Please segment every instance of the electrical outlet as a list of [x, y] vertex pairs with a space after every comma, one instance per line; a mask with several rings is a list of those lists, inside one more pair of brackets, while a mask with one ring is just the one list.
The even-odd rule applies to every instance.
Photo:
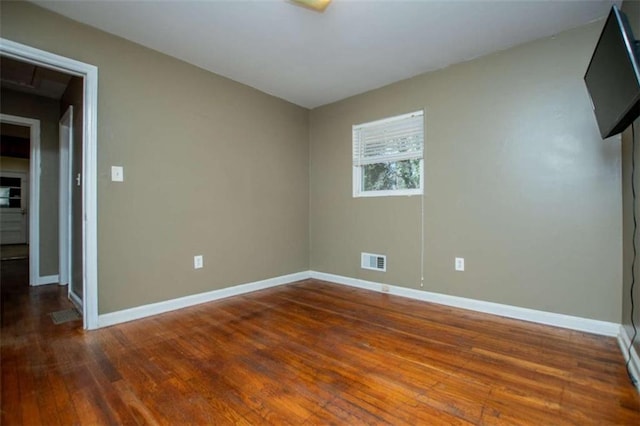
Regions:
[[458, 271], [464, 271], [465, 269], [464, 258], [455, 257], [455, 270]]
[[390, 290], [389, 286], [385, 284], [382, 284], [381, 288], [382, 292], [388, 293]]
[[201, 255], [197, 255], [195, 256], [194, 257], [194, 269], [198, 269], [203, 268], [203, 256]]

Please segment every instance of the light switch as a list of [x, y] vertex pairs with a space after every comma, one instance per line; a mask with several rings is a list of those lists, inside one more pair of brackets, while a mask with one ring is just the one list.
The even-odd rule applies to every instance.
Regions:
[[122, 166], [112, 166], [111, 169], [111, 180], [114, 182], [122, 182], [124, 181], [123, 168]]

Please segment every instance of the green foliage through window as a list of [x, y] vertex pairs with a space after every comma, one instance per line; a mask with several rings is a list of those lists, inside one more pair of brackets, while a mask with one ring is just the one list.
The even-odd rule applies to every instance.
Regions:
[[410, 159], [401, 161], [379, 163], [364, 165], [362, 167], [362, 182], [364, 191], [380, 191], [406, 189], [416, 189], [420, 188], [420, 159]]

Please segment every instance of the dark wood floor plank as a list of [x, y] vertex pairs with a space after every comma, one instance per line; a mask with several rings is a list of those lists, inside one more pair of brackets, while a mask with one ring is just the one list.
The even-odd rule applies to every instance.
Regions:
[[161, 423], [158, 420], [147, 406], [142, 402], [137, 393], [130, 388], [129, 384], [124, 380], [113, 383], [114, 390], [122, 401], [125, 404], [138, 425], [157, 425]]
[[71, 398], [64, 380], [64, 376], [60, 375], [54, 368], [46, 373], [50, 388], [56, 408], [60, 424], [67, 425], [79, 423], [77, 414], [71, 400]]
[[29, 369], [18, 369], [19, 381], [19, 390], [20, 400], [19, 405], [14, 408], [21, 409], [22, 415], [21, 417], [23, 424], [41, 424], [48, 423], [49, 419], [42, 417], [38, 399], [38, 390], [35, 384], [35, 374], [30, 374]]
[[627, 380], [620, 351], [612, 338], [561, 329], [310, 280], [209, 303], [91, 332], [84, 332], [78, 322], [54, 326], [48, 313], [70, 307], [64, 286], [27, 287], [27, 263], [2, 263], [1, 424], [82, 424], [162, 425], [167, 424], [265, 425], [454, 424], [640, 424], [640, 397]]
[[[6, 360], [3, 358], [0, 359], [2, 372], [0, 385], [2, 389], [1, 392], [1, 398], [2, 408], [0, 418], [0, 424], [6, 425], [13, 424], [22, 424], [22, 411], [16, 408], [21, 404], [19, 382], [17, 367], [17, 361], [15, 358]], [[12, 406], [12, 410], [7, 408]]]

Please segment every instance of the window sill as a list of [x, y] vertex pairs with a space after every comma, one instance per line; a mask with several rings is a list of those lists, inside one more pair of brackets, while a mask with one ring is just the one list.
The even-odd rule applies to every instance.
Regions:
[[364, 198], [379, 197], [408, 196], [412, 196], [423, 195], [423, 192], [420, 188], [415, 190], [403, 190], [381, 191], [370, 191], [355, 193], [353, 194], [353, 198]]

